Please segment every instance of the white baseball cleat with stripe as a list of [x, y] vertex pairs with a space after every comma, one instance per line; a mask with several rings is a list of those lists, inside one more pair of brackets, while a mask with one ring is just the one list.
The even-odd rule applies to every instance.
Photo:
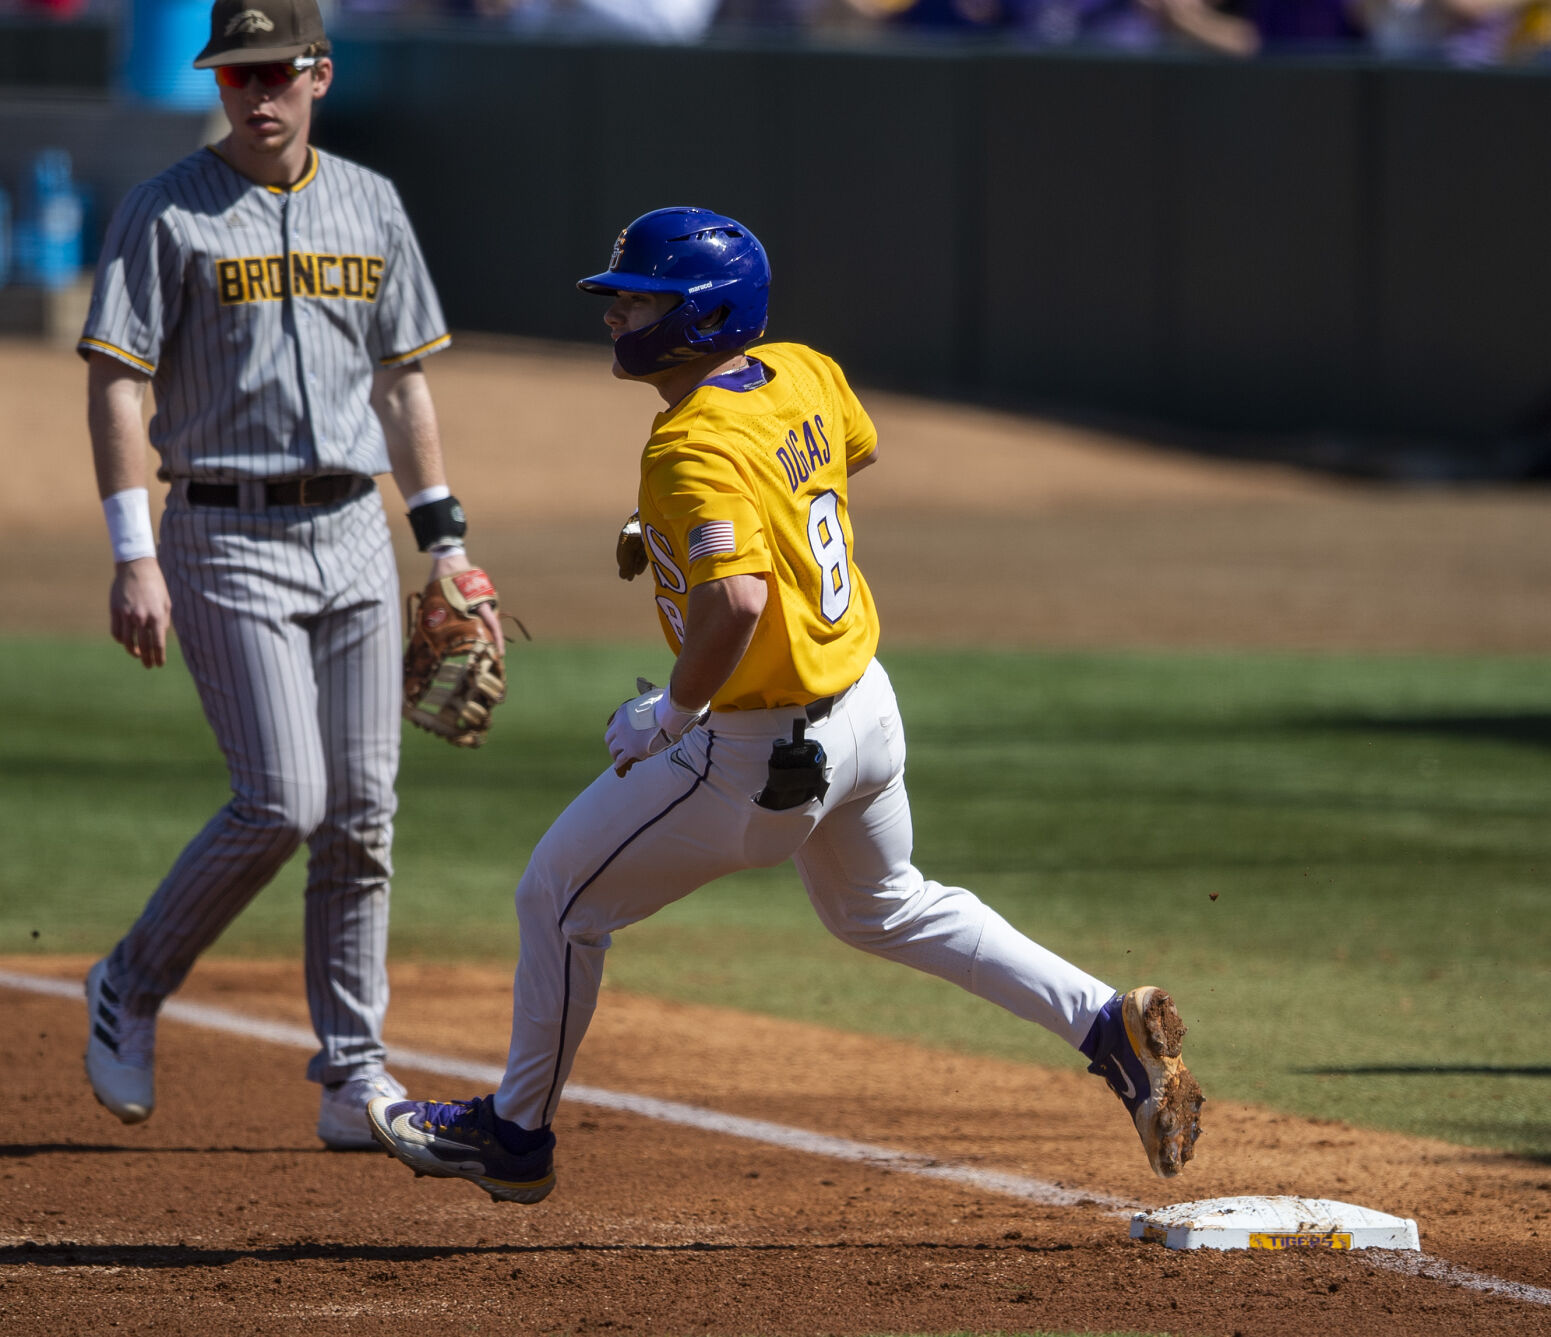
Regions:
[[108, 979], [106, 959], [92, 966], [85, 983], [89, 1030], [84, 1064], [96, 1099], [127, 1125], [147, 1120], [154, 1109], [154, 1072], [155, 1018], [132, 1017], [122, 1005], [121, 995]]
[[367, 1108], [371, 1101], [380, 1097], [400, 1101], [407, 1094], [405, 1088], [387, 1072], [378, 1070], [325, 1086], [322, 1094], [317, 1125], [317, 1135], [330, 1150], [376, 1150], [377, 1146], [367, 1114]]

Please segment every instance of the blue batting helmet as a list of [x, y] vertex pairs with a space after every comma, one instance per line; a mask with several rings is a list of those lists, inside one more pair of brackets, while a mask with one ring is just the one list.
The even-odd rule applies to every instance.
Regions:
[[682, 302], [655, 323], [616, 338], [613, 351], [622, 369], [633, 375], [643, 375], [715, 352], [736, 352], [763, 335], [766, 326], [770, 270], [763, 247], [753, 233], [731, 218], [704, 209], [683, 207], [653, 210], [630, 223], [615, 242], [608, 270], [577, 281], [580, 290], [607, 295], [623, 292], [676, 293]]

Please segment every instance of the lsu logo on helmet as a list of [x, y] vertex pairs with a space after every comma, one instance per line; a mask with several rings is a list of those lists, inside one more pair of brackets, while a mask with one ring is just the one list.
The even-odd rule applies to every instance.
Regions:
[[224, 35], [229, 37], [239, 33], [268, 32], [273, 31], [275, 25], [271, 19], [261, 11], [253, 9], [243, 11], [232, 18], [227, 24]]
[[628, 232], [628, 227], [621, 231], [614, 244], [608, 268], [612, 271], [617, 271]]

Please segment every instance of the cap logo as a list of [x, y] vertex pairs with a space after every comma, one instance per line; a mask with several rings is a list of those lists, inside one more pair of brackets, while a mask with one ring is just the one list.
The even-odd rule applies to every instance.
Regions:
[[226, 26], [224, 36], [229, 37], [241, 33], [270, 32], [274, 30], [274, 22], [260, 10], [250, 9], [243, 11], [232, 18]]
[[628, 228], [620, 232], [613, 247], [610, 262], [608, 267], [611, 272], [618, 269], [627, 235]]

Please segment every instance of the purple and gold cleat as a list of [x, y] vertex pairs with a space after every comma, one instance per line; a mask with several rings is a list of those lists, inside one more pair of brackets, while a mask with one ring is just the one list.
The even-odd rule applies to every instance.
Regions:
[[493, 1200], [533, 1204], [548, 1196], [556, 1182], [553, 1166], [554, 1135], [546, 1129], [531, 1134], [510, 1123], [504, 1126], [513, 1135], [534, 1141], [533, 1149], [514, 1153], [504, 1144], [491, 1097], [441, 1103], [379, 1097], [367, 1105], [367, 1118], [377, 1142], [419, 1175], [466, 1179], [487, 1191]]
[[1191, 1158], [1200, 1133], [1199, 1118], [1205, 1097], [1180, 1057], [1185, 1026], [1170, 996], [1158, 987], [1141, 986], [1106, 1003], [1082, 1048], [1091, 1060], [1088, 1071], [1102, 1075], [1130, 1113], [1154, 1171], [1161, 1179], [1176, 1176]]

